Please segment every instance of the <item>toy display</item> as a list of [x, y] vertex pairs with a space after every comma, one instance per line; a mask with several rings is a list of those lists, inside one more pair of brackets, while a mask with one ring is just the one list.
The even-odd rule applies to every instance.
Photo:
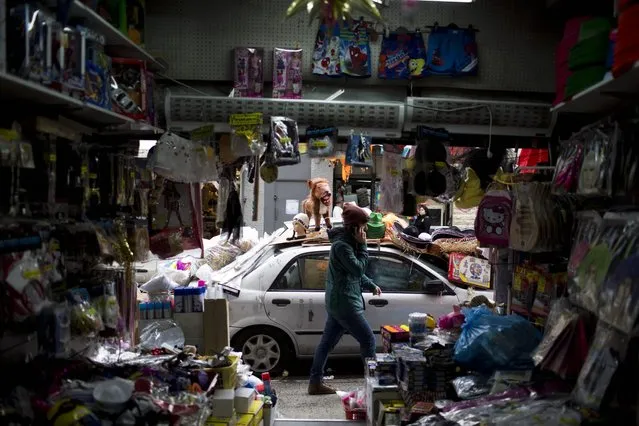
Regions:
[[310, 190], [309, 195], [302, 203], [302, 207], [303, 211], [309, 218], [313, 218], [315, 222], [315, 231], [320, 231], [320, 217], [323, 217], [327, 228], [332, 228], [331, 222], [330, 220], [332, 208], [332, 193], [327, 179], [322, 178], [309, 179], [307, 183]]
[[105, 40], [104, 36], [85, 28], [82, 30], [85, 35], [86, 49], [86, 75], [85, 73], [86, 84], [85, 101], [100, 107], [111, 110], [110, 82], [111, 60], [104, 52]]
[[263, 66], [264, 50], [260, 48], [235, 48], [234, 71], [234, 81], [235, 97], [263, 97], [263, 83], [264, 79], [263, 70]]
[[277, 48], [274, 50], [273, 71], [273, 98], [294, 99], [300, 99], [302, 96], [302, 49], [283, 49]]

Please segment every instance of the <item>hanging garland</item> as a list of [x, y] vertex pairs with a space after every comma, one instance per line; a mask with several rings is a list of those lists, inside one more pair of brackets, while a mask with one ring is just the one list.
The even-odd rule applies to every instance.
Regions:
[[321, 20], [330, 22], [351, 17], [354, 10], [358, 10], [369, 14], [378, 20], [382, 19], [381, 14], [372, 0], [293, 0], [289, 6], [286, 13], [287, 19], [301, 12], [306, 9], [310, 15], [311, 23], [318, 15]]

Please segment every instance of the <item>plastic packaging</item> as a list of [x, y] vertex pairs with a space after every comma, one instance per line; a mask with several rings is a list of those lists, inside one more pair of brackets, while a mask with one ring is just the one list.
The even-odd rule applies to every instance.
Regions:
[[483, 376], [469, 375], [471, 376], [462, 376], [452, 380], [452, 384], [458, 397], [464, 400], [477, 398], [489, 394], [491, 387], [489, 383], [489, 377]]
[[145, 350], [151, 350], [162, 347], [163, 343], [172, 347], [183, 347], [185, 342], [184, 333], [178, 324], [171, 320], [162, 320], [160, 321], [154, 321], [145, 327], [140, 334], [140, 347]]
[[541, 334], [529, 321], [517, 315], [501, 316], [496, 315], [484, 305], [476, 308], [462, 309], [465, 319], [461, 335], [455, 346], [454, 357], [455, 361], [469, 368], [479, 371], [492, 371], [498, 369], [516, 369], [532, 365], [531, 354], [541, 340]]

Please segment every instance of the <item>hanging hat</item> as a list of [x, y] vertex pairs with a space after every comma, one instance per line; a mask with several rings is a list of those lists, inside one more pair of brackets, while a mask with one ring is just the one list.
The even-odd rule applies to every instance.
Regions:
[[342, 217], [343, 222], [344, 226], [357, 226], [366, 224], [368, 221], [368, 216], [364, 210], [356, 205], [349, 203], [345, 203], [343, 208]]
[[367, 238], [372, 239], [380, 239], [384, 237], [386, 229], [385, 225], [382, 220], [384, 216], [380, 213], [371, 213], [368, 222], [367, 234]]
[[265, 183], [272, 183], [276, 181], [278, 177], [278, 167], [275, 165], [271, 165], [265, 164], [260, 167], [260, 175], [262, 179]]

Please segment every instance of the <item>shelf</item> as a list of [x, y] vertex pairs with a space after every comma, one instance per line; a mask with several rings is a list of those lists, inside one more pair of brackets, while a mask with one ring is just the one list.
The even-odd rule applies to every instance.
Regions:
[[108, 22], [97, 13], [79, 1], [75, 0], [71, 5], [70, 14], [71, 18], [80, 18], [85, 20], [87, 27], [103, 35], [106, 40], [106, 50], [111, 56], [140, 59], [147, 61], [148, 66], [153, 70], [160, 71], [164, 70], [165, 66], [143, 48], [137, 45], [124, 34]]
[[553, 126], [552, 116], [549, 111], [550, 104], [539, 102], [528, 102], [435, 97], [408, 97], [406, 103], [406, 121], [404, 125], [404, 131], [415, 131], [419, 125], [423, 125], [435, 128], [446, 128], [451, 134], [486, 135], [490, 133], [494, 136], [539, 137], [546, 137], [551, 134]]
[[172, 130], [190, 131], [205, 124], [214, 124], [216, 133], [228, 132], [230, 128], [228, 122], [230, 115], [240, 113], [259, 112], [263, 113], [265, 133], [269, 131], [268, 124], [271, 116], [289, 116], [296, 119], [301, 133], [305, 132], [307, 126], [336, 126], [341, 136], [347, 137], [352, 130], [366, 131], [370, 136], [388, 138], [401, 138], [405, 104], [398, 102], [329, 101], [323, 100], [297, 100], [258, 98], [237, 98], [191, 95], [174, 95], [167, 91], [165, 102], [167, 114], [167, 120]]
[[571, 100], [562, 102], [551, 109], [552, 114], [570, 113], [568, 114], [605, 114], [621, 104], [626, 99], [639, 98], [639, 60], [633, 68], [616, 79], [606, 80], [599, 83], [573, 96]]
[[0, 87], [1, 99], [4, 101], [8, 99], [30, 102], [35, 105], [54, 109], [57, 114], [63, 115], [80, 122], [98, 127], [117, 125], [133, 125], [135, 121], [119, 114], [78, 100], [34, 82], [28, 81], [7, 73], [0, 72]]

